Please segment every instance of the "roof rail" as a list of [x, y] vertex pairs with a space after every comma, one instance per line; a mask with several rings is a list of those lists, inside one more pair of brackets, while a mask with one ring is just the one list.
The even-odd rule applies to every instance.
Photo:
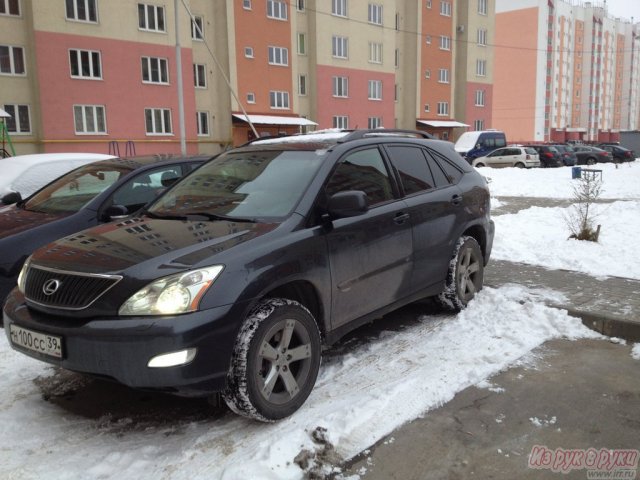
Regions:
[[338, 143], [343, 143], [368, 137], [387, 136], [410, 137], [420, 137], [426, 139], [434, 139], [434, 136], [424, 131], [417, 130], [393, 129], [380, 128], [378, 129], [361, 129], [353, 131], [338, 141]]

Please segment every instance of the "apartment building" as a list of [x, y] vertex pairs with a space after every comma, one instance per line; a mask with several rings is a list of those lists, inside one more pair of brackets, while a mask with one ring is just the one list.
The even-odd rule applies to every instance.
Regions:
[[570, 140], [593, 141], [618, 141], [620, 130], [638, 130], [640, 98], [638, 94], [640, 40], [638, 26], [625, 19], [612, 18], [607, 12], [606, 3], [562, 0], [497, 0], [496, 9], [493, 121], [495, 128], [505, 130], [509, 139], [527, 141], [563, 141]]
[[[6, 121], [18, 153], [65, 151], [110, 151], [121, 154], [167, 152], [214, 152], [259, 136], [285, 134], [321, 128], [419, 128], [452, 140], [470, 125], [491, 128], [492, 66], [491, 36], [493, 0], [371, 0], [185, 0], [160, 2], [153, 0], [0, 0], [0, 107], [13, 116]], [[473, 42], [468, 40], [471, 30], [480, 32]]]

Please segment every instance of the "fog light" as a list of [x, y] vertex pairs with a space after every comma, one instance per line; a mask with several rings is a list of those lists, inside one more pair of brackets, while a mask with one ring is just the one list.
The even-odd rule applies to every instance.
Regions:
[[191, 362], [195, 358], [196, 352], [196, 348], [191, 348], [185, 350], [163, 354], [153, 357], [148, 363], [148, 367], [153, 368], [163, 368], [184, 365]]

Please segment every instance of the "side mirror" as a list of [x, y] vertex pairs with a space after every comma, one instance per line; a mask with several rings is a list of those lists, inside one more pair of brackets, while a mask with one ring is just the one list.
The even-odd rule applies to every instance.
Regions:
[[7, 194], [1, 199], [1, 200], [4, 205], [10, 205], [15, 204], [21, 201], [22, 199], [21, 194], [18, 192], [11, 192]]
[[361, 191], [345, 191], [336, 193], [329, 198], [327, 209], [332, 218], [354, 217], [365, 213], [369, 210], [368, 200], [365, 192]]
[[110, 205], [105, 211], [103, 217], [108, 221], [121, 219], [126, 217], [129, 215], [128, 210], [125, 206], [121, 205]]

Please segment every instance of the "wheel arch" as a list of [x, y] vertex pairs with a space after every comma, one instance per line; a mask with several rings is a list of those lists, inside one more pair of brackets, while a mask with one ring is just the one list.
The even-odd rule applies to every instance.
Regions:
[[322, 336], [324, 337], [326, 333], [325, 313], [319, 293], [317, 289], [311, 282], [304, 280], [295, 280], [279, 285], [266, 292], [258, 301], [261, 301], [267, 298], [283, 298], [296, 301], [308, 309], [314, 318]]
[[483, 257], [485, 265], [487, 261], [487, 235], [485, 229], [480, 225], [472, 225], [463, 232], [462, 236], [469, 236], [475, 239], [478, 243], [480, 247]]

